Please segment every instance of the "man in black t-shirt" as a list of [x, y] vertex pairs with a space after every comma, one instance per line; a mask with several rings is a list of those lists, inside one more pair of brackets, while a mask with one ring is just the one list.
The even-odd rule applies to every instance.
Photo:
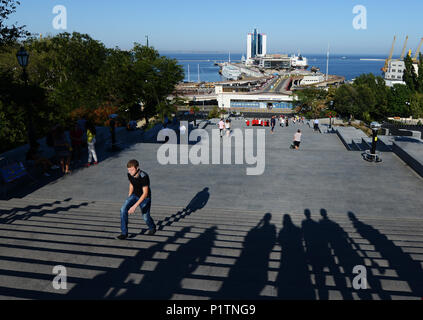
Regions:
[[139, 164], [137, 160], [132, 160], [127, 163], [129, 186], [129, 192], [128, 197], [121, 209], [121, 234], [117, 238], [124, 241], [128, 236], [128, 214], [130, 215], [134, 214], [137, 208], [140, 207], [144, 221], [145, 221], [149, 229], [148, 235], [153, 235], [156, 231], [156, 227], [153, 220], [150, 215], [151, 201], [151, 195], [150, 182], [148, 174], [139, 169]]

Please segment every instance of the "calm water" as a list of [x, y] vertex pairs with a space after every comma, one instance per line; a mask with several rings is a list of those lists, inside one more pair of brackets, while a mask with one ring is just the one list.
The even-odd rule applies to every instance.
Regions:
[[[166, 57], [177, 59], [184, 69], [185, 73], [185, 77], [184, 81], [198, 81], [198, 77], [201, 81], [212, 82], [226, 80], [218, 74], [219, 67], [214, 65], [215, 61], [220, 62], [229, 61], [229, 54], [194, 54], [172, 53], [174, 54], [165, 53]], [[343, 76], [349, 81], [364, 73], [372, 73], [375, 75], [382, 75], [381, 69], [384, 65], [384, 61], [361, 61], [360, 58], [377, 59], [385, 58], [381, 55], [332, 55], [329, 62], [329, 74]], [[313, 66], [320, 68], [321, 72], [326, 73], [326, 55], [304, 55], [308, 58], [309, 66], [309, 70]], [[231, 54], [231, 62], [238, 62], [242, 59], [242, 54]], [[188, 66], [190, 71], [188, 76]], [[345, 56], [346, 60], [341, 58]]]

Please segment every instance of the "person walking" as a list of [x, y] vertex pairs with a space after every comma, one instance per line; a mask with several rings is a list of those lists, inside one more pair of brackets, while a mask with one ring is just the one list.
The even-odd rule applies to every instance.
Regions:
[[72, 161], [76, 161], [81, 162], [82, 144], [83, 132], [77, 122], [76, 121], [74, 125], [71, 129], [69, 134], [70, 134], [71, 143], [72, 149]]
[[58, 126], [55, 131], [54, 136], [54, 147], [56, 154], [57, 158], [59, 159], [63, 175], [64, 174], [70, 174], [71, 172], [69, 168], [70, 164], [71, 152], [71, 147], [67, 139], [65, 134], [64, 129], [62, 126]]
[[225, 123], [226, 136], [228, 137], [230, 136], [231, 128], [231, 124], [228, 118]]
[[276, 126], [276, 121], [275, 116], [272, 116], [271, 121], [271, 133], [274, 134], [275, 124]]
[[314, 121], [314, 130], [315, 132], [319, 131], [319, 121], [320, 120], [316, 119]]
[[220, 132], [220, 136], [222, 139], [223, 135], [223, 131], [225, 128], [225, 121], [224, 123], [223, 118], [221, 118], [220, 123], [219, 121], [218, 125]]
[[92, 166], [91, 165], [92, 160], [94, 160], [94, 165], [98, 165], [98, 160], [95, 148], [96, 138], [96, 129], [94, 125], [90, 122], [87, 122], [86, 126], [87, 130], [87, 134], [88, 154], [88, 162], [86, 165], [86, 167]]
[[282, 114], [279, 118], [280, 127], [283, 127], [284, 125], [284, 120]]
[[140, 208], [143, 218], [149, 229], [148, 234], [150, 235], [154, 235], [156, 231], [156, 226], [150, 215], [151, 203], [151, 195], [150, 180], [148, 174], [140, 169], [139, 161], [135, 160], [130, 160], [127, 164], [129, 187], [128, 197], [120, 210], [121, 224], [121, 234], [116, 238], [120, 240], [124, 240], [128, 238], [128, 214], [130, 215], [134, 214], [137, 208]]

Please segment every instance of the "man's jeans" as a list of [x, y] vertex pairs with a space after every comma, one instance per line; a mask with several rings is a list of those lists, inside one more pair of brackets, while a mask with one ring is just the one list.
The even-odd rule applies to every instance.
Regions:
[[[133, 194], [132, 194], [125, 202], [120, 211], [121, 215], [121, 232], [124, 236], [128, 234], [128, 212], [131, 207], [139, 200], [139, 197]], [[139, 206], [141, 210], [143, 218], [147, 225], [150, 230], [154, 229], [156, 227], [150, 215], [151, 202], [151, 198], [146, 198]]]

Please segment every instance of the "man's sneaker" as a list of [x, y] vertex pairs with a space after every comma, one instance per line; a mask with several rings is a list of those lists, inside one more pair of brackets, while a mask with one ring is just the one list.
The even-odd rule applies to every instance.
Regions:
[[48, 173], [46, 172], [45, 171], [44, 176], [48, 177], [52, 176]]
[[98, 162], [94, 162], [93, 165], [98, 165]]
[[91, 166], [91, 163], [87, 163], [86, 165], [85, 163], [85, 167], [87, 167], [87, 168]]
[[124, 240], [128, 238], [128, 235], [120, 234], [122, 235], [117, 236], [117, 239], [122, 240]]
[[54, 165], [50, 168], [53, 170], [61, 169], [60, 168], [60, 167], [56, 165]]
[[148, 235], [154, 235], [156, 232], [156, 228], [152, 229], [151, 228], [148, 232]]

